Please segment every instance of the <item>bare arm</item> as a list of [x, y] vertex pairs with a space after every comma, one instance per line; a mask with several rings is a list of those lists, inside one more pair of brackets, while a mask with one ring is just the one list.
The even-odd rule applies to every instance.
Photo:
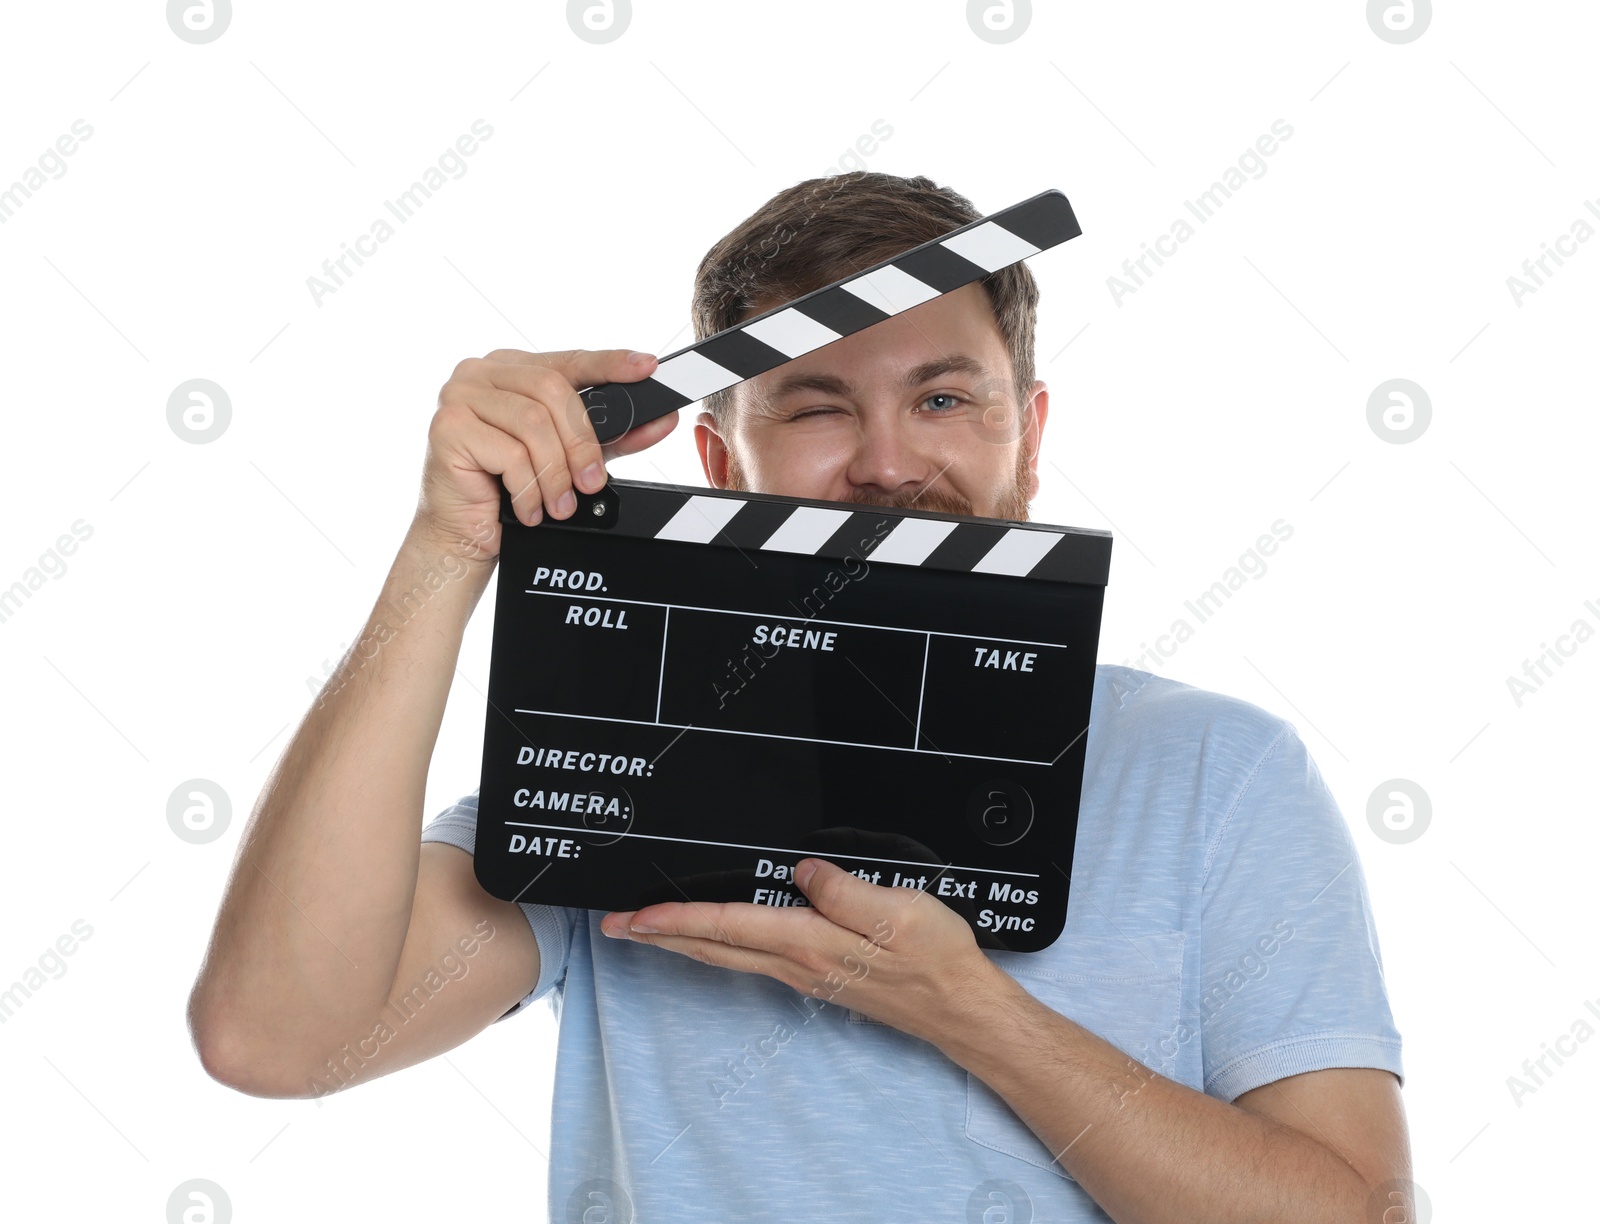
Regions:
[[494, 561], [467, 560], [415, 528], [402, 545], [365, 629], [307, 714], [262, 791], [245, 829], [202, 970], [190, 999], [190, 1018], [202, 1061], [213, 1076], [243, 1090], [276, 1095], [287, 1081], [304, 1085], [306, 1060], [317, 1051], [333, 1052], [380, 1014], [396, 977], [417, 891], [426, 776], [467, 621], [490, 576]]
[[1056, 1160], [1117, 1224], [1157, 1224], [1162, 1221], [1354, 1221], [1411, 1218], [1409, 1140], [1397, 1079], [1377, 1068], [1336, 1068], [1289, 1076], [1224, 1102], [1155, 1072], [1029, 994], [1000, 969], [993, 970], [993, 991], [976, 991], [966, 998], [966, 1013], [936, 1044], [953, 1060], [990, 1085], [1055, 1155]]
[[363, 1076], [399, 1068], [458, 1044], [497, 1018], [534, 984], [540, 963], [532, 932], [517, 905], [488, 896], [472, 874], [471, 859], [452, 846], [423, 848], [420, 839], [426, 778], [466, 626], [500, 553], [499, 497], [503, 481], [523, 522], [572, 513], [563, 496], [575, 485], [591, 493], [604, 485], [601, 459], [647, 447], [672, 430], [676, 413], [649, 422], [602, 449], [575, 389], [647, 376], [654, 361], [630, 362], [624, 350], [538, 354], [499, 350], [460, 364], [443, 389], [431, 427], [419, 507], [362, 633], [303, 720], [263, 788], [247, 823], [189, 1006], [189, 1023], [203, 1066], [216, 1079], [257, 1096], [314, 1096], [318, 1073], [349, 1045], [371, 1036], [391, 1006], [454, 947], [471, 969], [383, 1045], [384, 1055]]
[[421, 844], [416, 897], [392, 990], [377, 1017], [358, 1026], [337, 1046], [318, 1051], [305, 1077], [272, 1085], [272, 1096], [319, 1097], [418, 1063], [462, 1044], [495, 1021], [532, 988], [539, 975], [540, 958], [532, 930], [518, 905], [488, 895], [476, 881], [471, 857], [451, 844], [430, 842]]

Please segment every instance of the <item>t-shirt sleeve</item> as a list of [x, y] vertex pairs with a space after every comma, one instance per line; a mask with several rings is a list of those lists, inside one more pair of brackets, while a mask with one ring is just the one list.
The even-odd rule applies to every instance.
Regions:
[[1402, 1081], [1401, 1041], [1390, 1011], [1377, 933], [1358, 852], [1342, 813], [1295, 728], [1286, 721], [1238, 792], [1212, 842], [1202, 891], [1200, 1017], [1205, 1092], [1226, 1101], [1282, 1077], [1330, 1067], [1369, 1067], [1389, 1070]]
[[[513, 1007], [497, 1019], [496, 1023], [520, 1012], [564, 982], [577, 920], [583, 911], [573, 908], [518, 902], [533, 931], [540, 958], [539, 976], [532, 989]], [[479, 793], [476, 789], [423, 826], [421, 841], [442, 841], [474, 854]]]

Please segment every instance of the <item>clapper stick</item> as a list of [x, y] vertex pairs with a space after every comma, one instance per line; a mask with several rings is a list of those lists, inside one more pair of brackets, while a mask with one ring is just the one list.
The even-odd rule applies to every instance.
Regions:
[[958, 228], [942, 236], [735, 325], [662, 358], [654, 374], [638, 382], [601, 384], [580, 392], [600, 443], [611, 441], [628, 430], [770, 370], [1079, 235], [1081, 230], [1068, 200], [1060, 190], [1052, 188], [1011, 207]]

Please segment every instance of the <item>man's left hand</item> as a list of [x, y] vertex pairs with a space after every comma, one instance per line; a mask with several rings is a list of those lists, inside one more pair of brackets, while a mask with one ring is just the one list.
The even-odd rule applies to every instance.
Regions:
[[653, 944], [711, 965], [766, 974], [811, 997], [849, 1007], [932, 1043], [980, 1006], [1002, 973], [981, 951], [967, 922], [938, 899], [915, 888], [878, 886], [822, 859], [806, 858], [796, 865], [795, 880], [811, 906], [778, 907], [738, 902], [665, 902], [631, 912], [611, 912], [601, 920], [604, 934]]

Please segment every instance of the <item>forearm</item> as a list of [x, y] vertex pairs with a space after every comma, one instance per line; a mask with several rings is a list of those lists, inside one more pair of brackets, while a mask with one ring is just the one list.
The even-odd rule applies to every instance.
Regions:
[[1361, 1219], [1368, 1188], [1362, 1176], [1329, 1147], [1299, 1132], [1161, 1076], [1086, 1029], [1039, 1002], [996, 967], [994, 989], [970, 993], [966, 1015], [955, 1017], [936, 1043], [946, 1055], [994, 1089], [1092, 1198], [1119, 1224], [1203, 1224], [1213, 1221], [1241, 1224], [1292, 1219], [1305, 1224], [1346, 1224]]
[[203, 1047], [209, 1040], [218, 1062], [291, 1063], [305, 1049], [328, 1049], [381, 1009], [391, 986], [409, 922], [416, 884], [426, 778], [465, 628], [492, 570], [492, 563], [413, 529], [402, 544], [364, 629], [310, 708], [267, 781], [247, 822], [190, 1007], [191, 1025]]

